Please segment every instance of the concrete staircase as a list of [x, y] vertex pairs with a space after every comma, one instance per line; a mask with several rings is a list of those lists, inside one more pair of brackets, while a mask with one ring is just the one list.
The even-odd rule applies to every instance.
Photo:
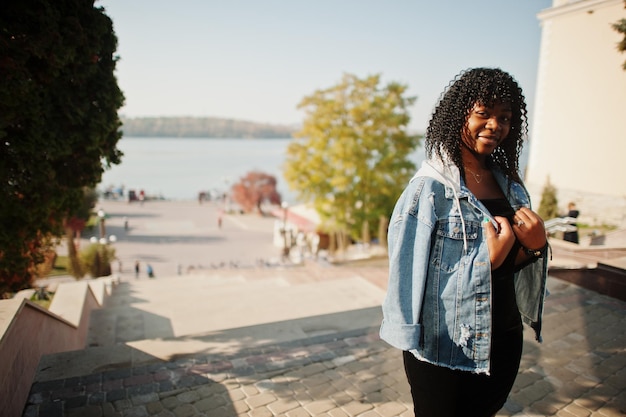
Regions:
[[[83, 350], [44, 356], [40, 362], [28, 403], [24, 412], [24, 416], [64, 415], [107, 415], [102, 406], [117, 395], [123, 387], [103, 385], [107, 375], [134, 375], [147, 369], [169, 369], [183, 361], [201, 357], [203, 363], [236, 363], [254, 352], [273, 350], [272, 346], [308, 346], [323, 342], [365, 335], [376, 331], [381, 319], [380, 305], [385, 294], [380, 282], [385, 268], [339, 268], [317, 264], [303, 267], [198, 271], [194, 274], [164, 278], [123, 281], [115, 289], [103, 308], [92, 312], [89, 329], [88, 346]], [[89, 394], [89, 382], [92, 378], [103, 392], [94, 396]], [[73, 389], [81, 395], [72, 396], [68, 381], [78, 384]], [[55, 396], [53, 392], [66, 392]]]

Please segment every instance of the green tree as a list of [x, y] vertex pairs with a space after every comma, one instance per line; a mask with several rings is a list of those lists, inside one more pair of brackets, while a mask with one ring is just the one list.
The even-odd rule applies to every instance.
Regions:
[[65, 219], [73, 217], [83, 197], [83, 187], [99, 184], [104, 168], [119, 163], [122, 153], [115, 147], [120, 137], [118, 111], [124, 99], [114, 74], [117, 59], [114, 55], [117, 44], [111, 21], [102, 8], [95, 8], [93, 0], [25, 0], [17, 2], [1, 2], [0, 7], [0, 196], [0, 220], [3, 226], [0, 232], [0, 292], [13, 291], [28, 286], [34, 265], [40, 261], [45, 242], [52, 237], [63, 236]]
[[[626, 19], [621, 19], [612, 25], [613, 29], [622, 35], [623, 35], [623, 39], [619, 42], [618, 41], [617, 47], [618, 51], [622, 53], [626, 51]], [[623, 65], [623, 69], [626, 70], [626, 60]], [[626, 9], [626, 2], [625, 0], [624, 5]]]
[[539, 216], [544, 220], [549, 220], [555, 218], [559, 216], [558, 210], [558, 206], [557, 191], [548, 178], [547, 182], [542, 191], [540, 206], [539, 205], [538, 212]]
[[[348, 237], [359, 237], [368, 242], [370, 232], [380, 230], [375, 226], [381, 222], [385, 225], [397, 198], [415, 169], [415, 164], [407, 158], [419, 143], [419, 136], [407, 134], [407, 126], [410, 120], [408, 107], [414, 103], [416, 97], [406, 97], [407, 86], [393, 82], [380, 87], [380, 74], [362, 78], [346, 73], [338, 84], [329, 88], [316, 91], [302, 100], [298, 107], [306, 112], [302, 129], [294, 135], [297, 139], [288, 146], [284, 175], [291, 189], [297, 191], [299, 201], [312, 203], [322, 219], [322, 229], [337, 236], [339, 246], [345, 246]], [[384, 237], [378, 232], [384, 244]]]

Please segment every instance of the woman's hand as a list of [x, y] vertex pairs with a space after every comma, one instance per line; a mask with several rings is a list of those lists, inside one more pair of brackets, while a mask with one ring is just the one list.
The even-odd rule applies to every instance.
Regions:
[[543, 221], [537, 214], [528, 208], [524, 207], [516, 212], [513, 218], [513, 232], [520, 243], [524, 248], [532, 250], [537, 250], [542, 248], [548, 243]]
[[515, 243], [515, 235], [511, 226], [505, 217], [495, 216], [495, 221], [499, 224], [498, 231], [491, 222], [487, 221], [483, 223], [484, 231], [486, 236], [491, 264], [491, 269], [493, 270], [501, 266]]

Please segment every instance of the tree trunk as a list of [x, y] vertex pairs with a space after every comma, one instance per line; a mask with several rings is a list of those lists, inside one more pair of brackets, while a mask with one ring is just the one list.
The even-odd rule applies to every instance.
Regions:
[[389, 220], [386, 216], [380, 216], [379, 220], [378, 235], [379, 244], [384, 248], [387, 249], [387, 235]]
[[329, 254], [334, 255], [336, 251], [337, 247], [337, 236], [336, 232], [333, 231], [328, 233], [329, 239], [329, 246], [328, 250]]
[[364, 244], [369, 244], [371, 240], [369, 225], [369, 221], [365, 220], [362, 225], [362, 239]]
[[340, 230], [342, 231], [337, 232], [338, 238], [338, 247], [341, 251], [344, 255], [346, 251], [348, 246], [348, 235], [344, 230]]
[[74, 236], [75, 232], [71, 227], [66, 227], [66, 233], [68, 252], [69, 263], [71, 271], [70, 271], [73, 276], [78, 279], [84, 277], [84, 272], [80, 261], [78, 255], [74, 240]]

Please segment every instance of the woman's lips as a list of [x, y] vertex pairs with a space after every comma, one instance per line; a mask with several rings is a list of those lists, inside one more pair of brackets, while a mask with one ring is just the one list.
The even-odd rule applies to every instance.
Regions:
[[484, 143], [491, 145], [497, 145], [499, 142], [499, 138], [496, 136], [485, 136], [479, 135], [479, 137], [478, 138]]

